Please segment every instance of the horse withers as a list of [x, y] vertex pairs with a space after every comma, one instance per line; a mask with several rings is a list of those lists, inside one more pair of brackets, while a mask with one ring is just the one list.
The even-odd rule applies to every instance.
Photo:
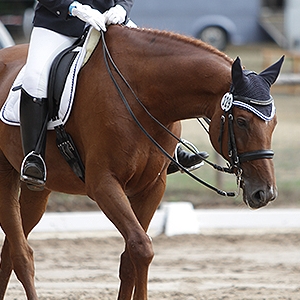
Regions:
[[[38, 299], [34, 283], [34, 263], [32, 250], [28, 244], [27, 237], [45, 212], [49, 194], [53, 191], [74, 194], [85, 194], [95, 201], [125, 239], [125, 248], [121, 258], [119, 274], [120, 284], [118, 299], [128, 300], [132, 298], [138, 300], [147, 300], [148, 269], [154, 255], [151, 241], [146, 232], [153, 216], [163, 196], [166, 185], [166, 171], [170, 161], [144, 133], [130, 114], [106, 68], [101, 40], [86, 65], [80, 71], [72, 112], [65, 127], [67, 132], [72, 136], [85, 167], [85, 184], [76, 176], [57, 149], [53, 130], [47, 133], [46, 161], [48, 176], [45, 189], [39, 192], [30, 191], [19, 179], [20, 166], [23, 157], [19, 127], [0, 123], [0, 221], [5, 237], [1, 255], [0, 276], [0, 298], [3, 298], [13, 269], [26, 291], [27, 298], [31, 300]], [[161, 125], [165, 127], [175, 135], [180, 136], [180, 120], [204, 116], [211, 119], [209, 133], [213, 147], [229, 161], [231, 171], [240, 177], [245, 201], [252, 208], [262, 207], [276, 198], [276, 185], [272, 160], [271, 139], [276, 123], [274, 102], [270, 95], [270, 86], [277, 78], [282, 60], [259, 74], [243, 70], [238, 59], [234, 61], [222, 53], [200, 41], [167, 32], [110, 26], [105, 37], [110, 54], [129, 85], [113, 69], [111, 71], [135, 118], [153, 140], [172, 157], [177, 141]], [[26, 60], [27, 45], [0, 50], [0, 104], [4, 103], [14, 79]], [[138, 102], [136, 96], [144, 105]]]

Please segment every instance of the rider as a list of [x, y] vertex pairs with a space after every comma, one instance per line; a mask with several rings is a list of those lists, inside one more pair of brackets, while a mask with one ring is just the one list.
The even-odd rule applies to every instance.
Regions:
[[[23, 151], [25, 155], [21, 167], [21, 180], [27, 183], [28, 187], [33, 190], [43, 190], [46, 179], [46, 166], [44, 161], [46, 138], [46, 129], [48, 109], [47, 96], [47, 90], [48, 78], [51, 64], [56, 55], [73, 44], [82, 34], [87, 24], [92, 26], [98, 30], [106, 31], [106, 25], [115, 24], [125, 24], [128, 20], [128, 16], [133, 4], [133, 0], [82, 0], [82, 3], [71, 0], [39, 0], [36, 8], [33, 22], [34, 26], [31, 35], [28, 54], [21, 93], [20, 110], [20, 116], [21, 132]], [[197, 155], [189, 153], [178, 147], [178, 159], [184, 166], [189, 167], [201, 161], [201, 158]], [[175, 172], [179, 170], [176, 164], [169, 173]]]

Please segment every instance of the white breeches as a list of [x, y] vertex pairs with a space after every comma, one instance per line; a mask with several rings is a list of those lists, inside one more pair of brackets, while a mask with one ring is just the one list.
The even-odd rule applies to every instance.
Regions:
[[34, 27], [31, 35], [29, 49], [24, 76], [22, 88], [25, 89], [28, 94], [34, 97], [41, 98], [47, 98], [47, 92], [48, 78], [50, 70], [51, 65], [55, 57], [63, 50], [70, 46], [75, 42], [77, 38], [71, 37], [66, 36], [47, 29], [38, 27]]

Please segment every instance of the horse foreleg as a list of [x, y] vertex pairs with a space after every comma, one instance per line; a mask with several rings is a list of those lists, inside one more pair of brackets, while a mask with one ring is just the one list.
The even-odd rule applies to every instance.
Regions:
[[1, 300], [5, 298], [4, 297], [6, 290], [12, 271], [12, 262], [10, 257], [8, 241], [6, 237], [3, 245], [1, 253], [0, 272], [0, 298]]
[[126, 250], [125, 246], [125, 251], [122, 253], [120, 261], [119, 273], [120, 283], [119, 291], [119, 295], [118, 299], [131, 299], [131, 297], [135, 284], [136, 272], [133, 264], [130, 257], [129, 253], [130, 252]]
[[[148, 267], [153, 257], [153, 251], [150, 239], [136, 217], [126, 196], [118, 181], [112, 176], [106, 175], [108, 176], [103, 176], [96, 181], [94, 177], [91, 181], [96, 184], [92, 186], [88, 185], [88, 195], [97, 202], [99, 206], [106, 215], [113, 223], [124, 237], [126, 245], [126, 251], [130, 257], [133, 267], [130, 264], [126, 263], [130, 270], [127, 274], [132, 273], [135, 279], [138, 278], [139, 282], [142, 282], [135, 291], [136, 299], [143, 300], [147, 300], [147, 279]], [[131, 300], [133, 280], [125, 278], [126, 272], [125, 270], [121, 275], [121, 287], [118, 298], [120, 300]], [[101, 182], [102, 184], [96, 185], [97, 182]], [[88, 177], [86, 181], [88, 183]]]
[[24, 245], [21, 250], [19, 248], [17, 252], [22, 252], [13, 261], [14, 270], [18, 278], [23, 285], [28, 299], [38, 299], [36, 292], [34, 284], [34, 271], [35, 273], [34, 265], [33, 252], [27, 242], [28, 235], [40, 220], [45, 211], [48, 198], [50, 191], [46, 190], [40, 192], [36, 192], [30, 191], [23, 183], [20, 196], [20, 210], [23, 230], [25, 238]]
[[118, 299], [120, 300], [131, 299], [132, 293], [134, 288], [134, 299], [147, 299], [148, 269], [154, 255], [150, 238], [146, 235], [142, 235], [134, 237], [134, 235], [131, 237], [133, 238], [126, 241], [126, 249], [123, 253], [121, 257], [120, 269], [119, 274], [121, 283], [120, 284]]
[[[2, 156], [0, 160], [0, 174], [1, 178], [0, 183], [1, 190], [0, 201], [0, 216], [1, 226], [7, 238], [2, 254], [2, 258], [5, 261], [1, 261], [2, 272], [1, 276], [5, 278], [1, 284], [1, 293], [4, 294], [8, 282], [7, 277], [9, 277], [11, 272], [11, 266], [15, 271], [17, 276], [22, 283], [26, 291], [28, 299], [37, 299], [37, 295], [36, 295], [33, 282], [34, 270], [33, 264], [32, 251], [28, 244], [23, 232], [18, 195], [19, 189], [19, 175], [9, 164], [6, 159]], [[11, 259], [9, 261], [8, 251]]]
[[34, 191], [29, 190], [23, 182], [20, 197], [20, 208], [21, 212], [22, 224], [25, 236], [27, 237], [32, 230], [38, 223], [43, 215], [45, 211], [48, 200], [49, 194], [50, 196], [51, 191], [47, 190], [46, 189], [40, 192]]
[[[0, 224], [5, 233], [5, 227], [9, 232], [9, 226], [14, 227], [13, 220], [15, 215], [18, 208], [18, 200], [19, 181], [17, 172], [13, 168], [10, 164], [5, 157], [1, 151], [0, 154], [0, 217]], [[9, 243], [6, 236], [1, 252], [0, 275], [0, 299], [4, 298], [5, 293], [9, 280], [12, 271], [13, 265], [10, 254]]]
[[[26, 237], [33, 226], [25, 226], [25, 235], [23, 229], [20, 204], [18, 195], [19, 191], [19, 174], [14, 170], [3, 156], [0, 156], [0, 187], [1, 191], [0, 200], [0, 220], [1, 226], [6, 236], [1, 255], [0, 289], [0, 295], [3, 299], [12, 269], [14, 269], [15, 273], [25, 289], [28, 299], [35, 300], [37, 296], [34, 285], [34, 273], [33, 252], [28, 243]], [[33, 217], [34, 222], [30, 221], [30, 225], [37, 220]], [[33, 203], [31, 198], [28, 203]]]
[[[30, 247], [26, 243], [20, 241], [20, 247], [23, 253], [21, 254], [15, 254], [21, 252], [16, 249], [10, 249], [9, 242], [6, 237], [2, 248], [1, 257], [0, 283], [0, 299], [4, 299], [5, 294], [11, 273], [14, 268], [18, 278], [26, 288], [27, 299], [37, 299], [33, 283], [33, 279], [34, 271], [33, 266], [32, 251]], [[26, 268], [26, 272], [22, 271]]]
[[[145, 232], [147, 232], [149, 225], [154, 214], [162, 198], [165, 188], [165, 176], [161, 175], [161, 176], [154, 186], [133, 198], [130, 198], [131, 205], [134, 212]], [[130, 254], [130, 249], [126, 248], [121, 258], [120, 273], [121, 282], [120, 291], [130, 286], [132, 291], [135, 286], [134, 296], [133, 299], [139, 299], [140, 290], [147, 286], [148, 276], [148, 266], [143, 266], [143, 261], [137, 259], [133, 264], [132, 259], [134, 258]], [[145, 274], [141, 274], [141, 272], [145, 272]]]

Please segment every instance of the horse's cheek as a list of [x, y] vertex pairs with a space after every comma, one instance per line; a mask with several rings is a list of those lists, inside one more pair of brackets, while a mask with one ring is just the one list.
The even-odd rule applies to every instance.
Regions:
[[215, 114], [211, 120], [211, 122], [209, 128], [209, 135], [211, 143], [215, 150], [220, 154], [220, 140], [219, 142], [221, 127], [221, 117], [219, 114]]

